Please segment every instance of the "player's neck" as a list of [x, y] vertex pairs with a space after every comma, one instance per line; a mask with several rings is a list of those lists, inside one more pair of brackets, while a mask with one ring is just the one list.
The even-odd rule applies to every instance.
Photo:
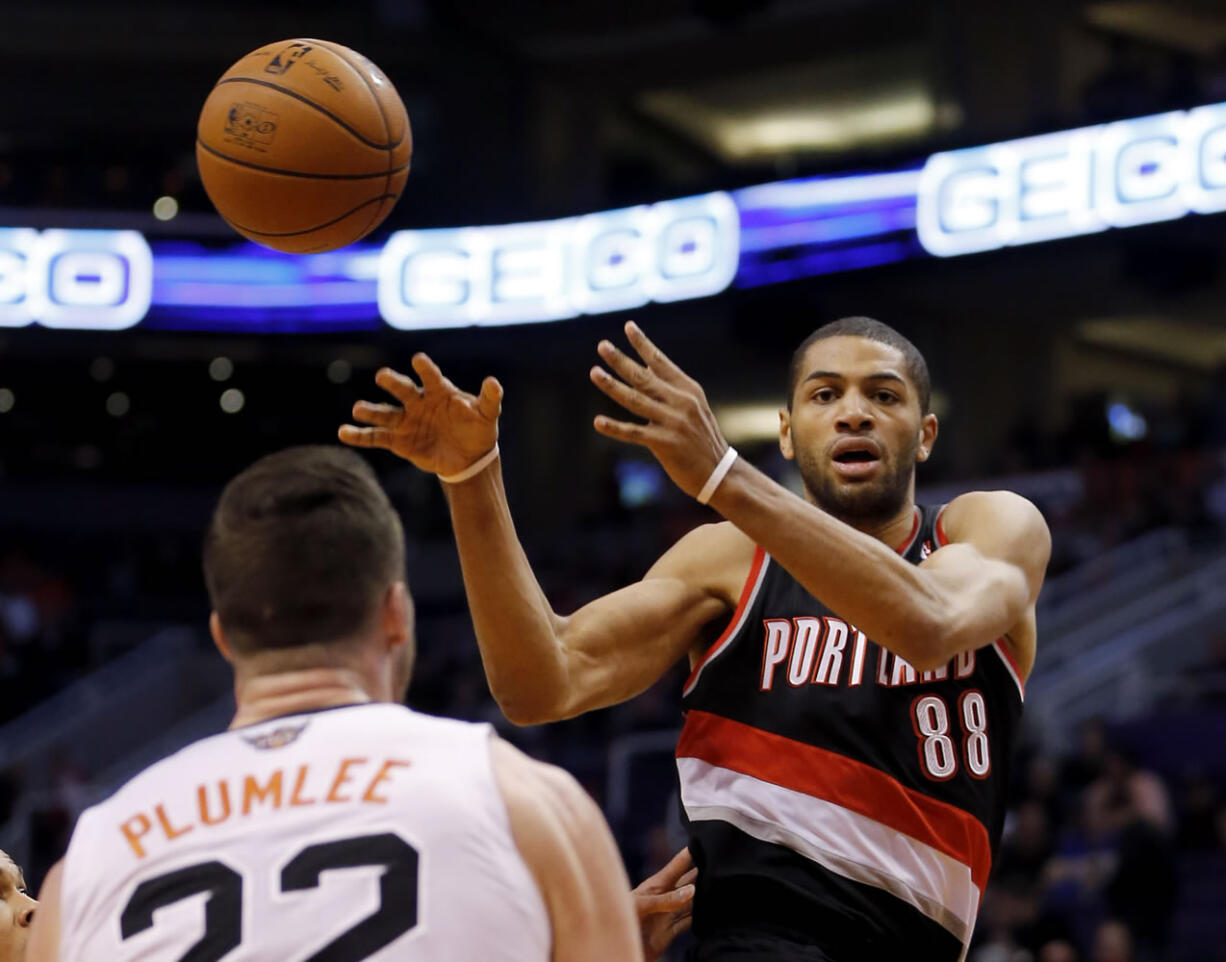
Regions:
[[881, 541], [891, 548], [896, 550], [908, 541], [915, 524], [915, 504], [913, 498], [908, 498], [905, 503], [894, 515], [887, 519], [853, 519], [839, 518], [852, 527]]
[[245, 675], [242, 671], [236, 675], [235, 688], [237, 711], [230, 725], [232, 729], [288, 715], [351, 704], [360, 704], [378, 700], [371, 694], [369, 681], [356, 669], [341, 667], [327, 667], [290, 670], [264, 674]]

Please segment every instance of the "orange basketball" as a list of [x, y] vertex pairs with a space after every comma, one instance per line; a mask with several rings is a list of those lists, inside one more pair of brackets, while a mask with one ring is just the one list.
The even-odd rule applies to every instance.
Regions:
[[367, 235], [384, 220], [400, 196], [408, 174], [412, 145], [410, 126], [403, 102], [385, 75], [367, 58], [341, 45], [311, 38], [268, 44], [240, 59], [220, 78], [206, 100], [199, 119], [196, 150], [198, 166], [205, 189], [220, 215], [241, 234], [265, 246], [291, 253], [319, 252], [343, 247]]

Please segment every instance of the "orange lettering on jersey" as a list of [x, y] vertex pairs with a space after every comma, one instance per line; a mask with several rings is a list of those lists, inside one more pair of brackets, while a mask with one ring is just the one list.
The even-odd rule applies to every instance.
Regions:
[[386, 804], [389, 799], [375, 794], [377, 787], [383, 782], [389, 780], [391, 771], [395, 767], [409, 767], [410, 763], [406, 761], [387, 759], [383, 764], [369, 784], [362, 797], [363, 802]]
[[223, 822], [230, 817], [231, 809], [228, 784], [223, 780], [218, 782], [219, 793], [221, 802], [221, 814], [216, 817], [211, 817], [209, 807], [206, 786], [202, 785], [198, 786], [197, 791], [198, 804], [201, 820], [205, 825], [214, 825]]
[[139, 813], [129, 819], [120, 826], [120, 830], [134, 851], [138, 859], [145, 857], [146, 853], [140, 842], [141, 838], [151, 830], [152, 826], [150, 820], [146, 815]]
[[335, 778], [325, 800], [331, 803], [337, 803], [351, 801], [351, 796], [341, 797], [338, 793], [341, 787], [349, 782], [351, 778], [348, 773], [349, 767], [353, 765], [363, 765], [369, 760], [365, 758], [345, 758], [341, 762]]
[[316, 804], [317, 800], [312, 798], [304, 799], [300, 796], [307, 776], [308, 765], [301, 765], [298, 770], [298, 774], [289, 804], [292, 807], [298, 807]]
[[278, 768], [271, 775], [265, 786], [261, 787], [253, 775], [246, 775], [244, 781], [242, 814], [247, 815], [251, 811], [253, 800], [262, 803], [271, 795], [273, 808], [277, 809], [281, 808], [282, 790], [282, 771]]
[[160, 804], [155, 807], [155, 814], [168, 841], [172, 840], [193, 830], [194, 826], [189, 825], [184, 828], [179, 829], [172, 826], [165, 811], [164, 805]]

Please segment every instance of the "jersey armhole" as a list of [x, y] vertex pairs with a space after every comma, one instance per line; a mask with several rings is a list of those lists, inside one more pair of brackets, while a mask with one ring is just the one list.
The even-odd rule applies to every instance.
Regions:
[[770, 559], [761, 546], [755, 546], [754, 556], [736, 608], [730, 618], [728, 625], [694, 667], [683, 688], [683, 698], [692, 691], [706, 665], [728, 647], [740, 630], [757, 595]]

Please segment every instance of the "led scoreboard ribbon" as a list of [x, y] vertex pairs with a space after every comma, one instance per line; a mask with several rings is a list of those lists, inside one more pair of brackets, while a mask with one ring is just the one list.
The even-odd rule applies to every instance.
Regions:
[[1192, 212], [1204, 214], [1226, 210], [1226, 103], [1023, 139], [978, 148], [932, 155], [919, 176], [917, 219], [918, 235], [926, 251], [944, 257], [1174, 219]]
[[0, 327], [42, 326], [99, 330], [144, 327], [262, 331], [391, 328], [414, 329], [549, 321], [717, 294], [730, 286], [751, 287], [928, 255], [946, 257], [1226, 210], [1226, 103], [931, 155], [921, 168], [826, 178], [804, 178], [544, 222], [393, 233], [384, 245], [358, 245], [328, 254], [286, 256], [242, 242], [222, 250], [188, 242], [147, 240], [137, 231], [0, 229]]

